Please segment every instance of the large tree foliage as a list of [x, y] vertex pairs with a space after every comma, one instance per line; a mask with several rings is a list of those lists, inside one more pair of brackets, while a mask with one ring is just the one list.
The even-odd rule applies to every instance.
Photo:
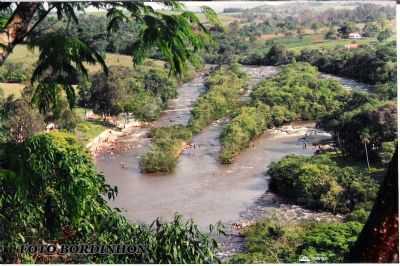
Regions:
[[[208, 263], [216, 261], [215, 255], [216, 243], [198, 229], [191, 221], [185, 222], [178, 216], [170, 223], [163, 223], [158, 220], [151, 226], [143, 226], [129, 223], [118, 211], [110, 208], [105, 198], [112, 199], [117, 195], [117, 189], [106, 184], [104, 176], [98, 173], [89, 155], [76, 140], [73, 136], [59, 132], [47, 134], [38, 134], [19, 144], [8, 144], [6, 148], [6, 156], [2, 158], [3, 166], [8, 170], [0, 169], [0, 244], [8, 251], [0, 254], [0, 262], [56, 262], [151, 263]], [[42, 254], [36, 256], [28, 252], [20, 252], [18, 246], [25, 243], [36, 244], [46, 243], [61, 244], [126, 244], [135, 245], [138, 249], [138, 253], [117, 255], [113, 254], [84, 256], [75, 254], [49, 257]]]

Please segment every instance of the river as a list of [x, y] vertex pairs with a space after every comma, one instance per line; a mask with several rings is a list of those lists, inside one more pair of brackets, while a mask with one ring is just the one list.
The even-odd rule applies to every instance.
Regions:
[[[270, 163], [278, 160], [288, 154], [297, 154], [310, 155], [315, 151], [310, 147], [304, 149], [299, 140], [307, 130], [313, 129], [313, 123], [295, 125], [286, 132], [274, 130], [268, 130], [253, 142], [250, 148], [242, 152], [231, 165], [221, 165], [217, 160], [220, 147], [218, 137], [226, 121], [222, 120], [215, 122], [193, 138], [193, 143], [195, 147], [184, 151], [179, 160], [175, 171], [170, 174], [145, 174], [141, 173], [138, 165], [139, 159], [148, 149], [151, 140], [147, 138], [148, 128], [134, 128], [129, 132], [118, 139], [120, 145], [130, 146], [131, 149], [110, 156], [106, 154], [96, 158], [96, 167], [105, 174], [107, 183], [117, 186], [119, 191], [116, 199], [110, 202], [111, 206], [120, 208], [130, 221], [138, 223], [149, 223], [158, 217], [168, 221], [177, 212], [181, 214], [186, 218], [191, 218], [202, 228], [220, 221], [227, 224], [256, 215], [261, 205], [266, 203], [265, 197], [268, 186], [268, 181], [265, 176], [265, 171]], [[178, 88], [179, 97], [169, 103], [169, 107], [158, 121], [154, 122], [153, 126], [165, 126], [175, 124], [186, 124], [190, 116], [191, 107], [197, 98], [205, 89], [204, 84], [207, 75], [201, 73], [192, 80]], [[262, 79], [273, 75], [278, 72], [276, 67], [254, 67], [248, 66], [243, 68], [250, 75], [250, 82], [252, 86]]]

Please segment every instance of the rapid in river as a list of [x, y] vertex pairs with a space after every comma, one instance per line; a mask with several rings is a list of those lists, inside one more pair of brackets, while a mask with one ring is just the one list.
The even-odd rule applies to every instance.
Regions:
[[[151, 141], [147, 136], [149, 128], [134, 127], [117, 139], [118, 144], [132, 149], [111, 155], [105, 154], [96, 158], [97, 168], [105, 174], [107, 183], [113, 186], [118, 186], [118, 195], [115, 200], [110, 202], [111, 206], [120, 208], [125, 216], [132, 222], [149, 223], [159, 216], [164, 220], [169, 220], [176, 212], [182, 214], [186, 218], [191, 218], [202, 228], [220, 221], [227, 224], [240, 220], [251, 212], [255, 210], [265, 196], [268, 189], [268, 180], [265, 175], [268, 166], [271, 162], [276, 161], [288, 154], [298, 154], [311, 155], [316, 151], [308, 144], [306, 148], [299, 140], [307, 132], [313, 130], [314, 123], [295, 124], [275, 130], [268, 130], [253, 142], [250, 147], [242, 152], [231, 165], [221, 165], [218, 161], [218, 153], [220, 149], [219, 135], [226, 121], [222, 120], [215, 122], [193, 138], [192, 143], [194, 148], [187, 149], [183, 152], [173, 173], [165, 175], [157, 174], [150, 175], [141, 173], [139, 167], [139, 159], [148, 149]], [[194, 79], [178, 88], [179, 97], [169, 103], [169, 107], [158, 121], [154, 122], [152, 126], [158, 127], [176, 124], [186, 124], [190, 117], [190, 110], [199, 95], [205, 90], [204, 83], [206, 79], [206, 73], [200, 73]], [[279, 71], [276, 67], [264, 66], [256, 67], [249, 66], [243, 67], [250, 77], [250, 84], [254, 85], [264, 78], [270, 77]]]

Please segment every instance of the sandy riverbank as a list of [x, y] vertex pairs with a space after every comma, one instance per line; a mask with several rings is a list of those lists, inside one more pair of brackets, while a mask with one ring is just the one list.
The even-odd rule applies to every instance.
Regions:
[[150, 123], [143, 122], [136, 120], [132, 120], [127, 123], [123, 129], [117, 127], [110, 129], [105, 130], [87, 144], [86, 147], [88, 149], [92, 156], [96, 157], [97, 156], [106, 153], [113, 153], [117, 151], [121, 152], [121, 151], [129, 149], [131, 147], [124, 147], [118, 143], [118, 139], [125, 136], [130, 135], [135, 136], [134, 132], [135, 128], [147, 127]]

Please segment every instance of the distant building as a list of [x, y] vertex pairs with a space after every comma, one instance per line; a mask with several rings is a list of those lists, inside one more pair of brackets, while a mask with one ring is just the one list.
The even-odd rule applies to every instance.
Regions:
[[349, 33], [348, 38], [351, 39], [361, 39], [362, 37], [360, 33], [354, 32], [353, 33]]

